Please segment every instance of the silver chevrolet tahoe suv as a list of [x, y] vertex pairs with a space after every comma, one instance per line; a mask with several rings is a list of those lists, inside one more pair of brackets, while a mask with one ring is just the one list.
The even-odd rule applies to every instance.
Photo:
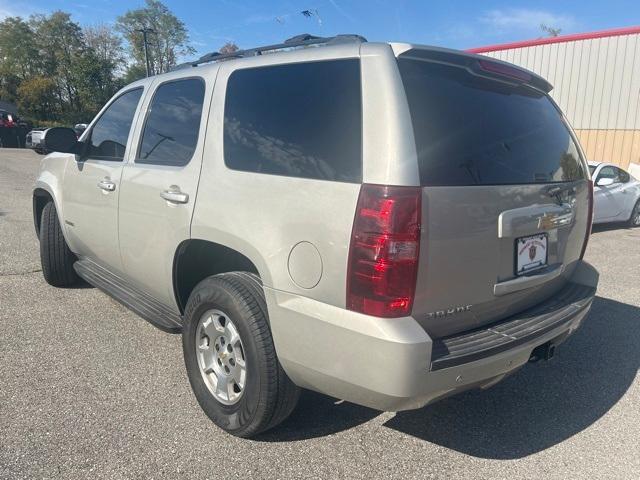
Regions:
[[302, 387], [377, 409], [393, 411], [418, 408], [459, 391], [490, 387], [531, 360], [550, 358], [559, 344], [580, 326], [594, 298], [599, 274], [582, 259], [591, 230], [592, 185], [583, 153], [564, 116], [548, 94], [552, 86], [536, 74], [494, 59], [441, 48], [395, 43], [369, 43], [357, 35], [322, 38], [305, 35], [274, 45], [222, 55], [211, 53], [174, 71], [133, 83], [116, 94], [78, 140], [71, 129], [48, 129], [44, 142], [53, 153], [45, 158], [33, 193], [34, 221], [39, 236], [44, 279], [53, 286], [68, 286], [83, 278], [164, 331], [181, 333], [187, 374], [198, 402], [214, 423], [236, 436], [251, 437], [283, 421], [293, 410]]

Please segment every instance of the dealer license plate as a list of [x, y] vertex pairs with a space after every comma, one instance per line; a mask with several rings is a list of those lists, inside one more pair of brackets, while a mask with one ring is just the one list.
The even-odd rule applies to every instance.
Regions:
[[546, 233], [544, 234], [538, 234], [530, 236], [518, 238], [516, 241], [516, 275], [522, 275], [547, 266], [547, 256], [548, 238]]

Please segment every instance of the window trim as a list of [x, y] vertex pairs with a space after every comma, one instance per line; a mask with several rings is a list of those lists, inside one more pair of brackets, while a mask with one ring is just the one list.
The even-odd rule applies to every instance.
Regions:
[[81, 141], [84, 143], [82, 154], [79, 157], [78, 161], [84, 162], [88, 160], [103, 161], [119, 163], [124, 163], [126, 158], [126, 151], [127, 145], [125, 147], [125, 153], [122, 159], [116, 160], [109, 160], [105, 158], [95, 158], [89, 157], [87, 151], [90, 146], [93, 133], [96, 125], [115, 102], [123, 96], [135, 91], [141, 90], [141, 95], [136, 106], [127, 138], [127, 144], [132, 135], [132, 132], [135, 126], [136, 113], [141, 104], [144, 100], [145, 88], [144, 84], [121, 92], [121, 93], [113, 97], [103, 108], [99, 116], [95, 118], [90, 127], [82, 134], [85, 138]]
[[[202, 126], [203, 115], [205, 111], [205, 104], [207, 83], [204, 77], [197, 75], [182, 77], [167, 80], [158, 84], [154, 89], [146, 109], [139, 136], [135, 155], [132, 161], [134, 165], [143, 165], [161, 167], [166, 167], [183, 168], [189, 165], [192, 161], [200, 141], [200, 130]], [[193, 153], [186, 163], [182, 164], [165, 164], [146, 162], [137, 162], [141, 158], [140, 153], [144, 136], [151, 111], [151, 108], [158, 92], [161, 87], [169, 84], [187, 80], [198, 80], [204, 85], [204, 92], [200, 117], [200, 121], [196, 139], [195, 147]]]
[[[361, 184], [364, 180], [364, 109], [364, 105], [362, 75], [362, 59], [358, 56], [344, 56], [346, 57], [328, 58], [324, 58], [251, 66], [240, 66], [230, 71], [227, 76], [225, 82], [223, 95], [222, 122], [222, 158], [225, 169], [235, 172], [252, 175], [266, 175], [279, 177], [299, 179], [307, 181], [334, 182], [349, 184]], [[359, 72], [358, 77], [360, 112], [360, 144], [359, 159], [360, 171], [357, 179], [353, 181], [349, 180], [314, 178], [297, 175], [262, 172], [241, 169], [230, 166], [227, 161], [224, 138], [225, 132], [225, 123], [228, 95], [228, 90], [230, 81], [235, 74], [241, 71], [265, 69], [304, 64], [318, 64], [339, 61], [354, 61], [357, 63]]]

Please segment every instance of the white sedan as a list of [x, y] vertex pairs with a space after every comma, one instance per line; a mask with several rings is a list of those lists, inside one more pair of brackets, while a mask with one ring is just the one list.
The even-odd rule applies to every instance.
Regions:
[[594, 162], [589, 162], [589, 168], [594, 184], [594, 214], [593, 223], [626, 222], [629, 227], [640, 226], [640, 182], [625, 171], [614, 164]]

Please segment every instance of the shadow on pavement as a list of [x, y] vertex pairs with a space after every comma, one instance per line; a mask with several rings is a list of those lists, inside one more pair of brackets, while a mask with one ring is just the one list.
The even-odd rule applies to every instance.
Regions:
[[347, 402], [343, 402], [327, 396], [307, 390], [303, 390], [297, 407], [288, 419], [279, 426], [259, 436], [255, 440], [269, 442], [278, 442], [295, 441], [321, 437], [347, 430], [377, 417], [381, 412]]
[[597, 234], [602, 232], [606, 232], [616, 230], [632, 230], [625, 222], [612, 222], [610, 223], [605, 223], [593, 225], [592, 230], [592, 234]]
[[[552, 361], [532, 364], [487, 391], [474, 391], [448, 398], [419, 410], [400, 412], [383, 425], [429, 442], [473, 456], [491, 459], [512, 459], [524, 457], [558, 444], [590, 426], [616, 404], [633, 382], [640, 365], [640, 308], [596, 296], [591, 312], [582, 327], [560, 347]], [[379, 416], [377, 411], [345, 402], [339, 404], [332, 398], [304, 390], [297, 408], [283, 424], [255, 439], [270, 442], [295, 441], [325, 436], [352, 428]]]
[[581, 329], [558, 348], [557, 355], [552, 361], [528, 365], [525, 369], [485, 392], [476, 391], [449, 398], [420, 410], [397, 413], [385, 426], [468, 455], [492, 459], [514, 459], [530, 455], [562, 442], [593, 424], [618, 402], [633, 382], [640, 365], [640, 308], [597, 296], [591, 311]]

